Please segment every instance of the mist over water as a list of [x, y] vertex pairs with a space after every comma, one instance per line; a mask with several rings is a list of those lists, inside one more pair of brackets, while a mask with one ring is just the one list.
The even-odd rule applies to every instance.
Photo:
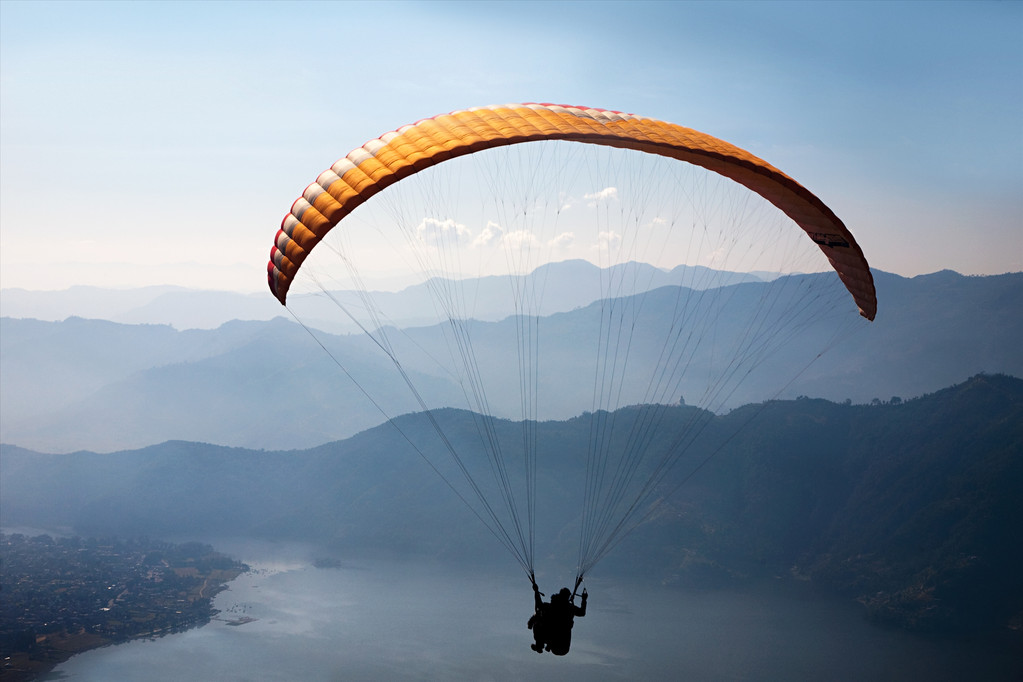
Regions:
[[[150, 641], [138, 641], [83, 653], [58, 667], [47, 679], [83, 681], [134, 680], [164, 681], [423, 680], [452, 679], [493, 680], [804, 680], [912, 680], [1012, 679], [1021, 666], [991, 642], [929, 639], [871, 626], [854, 603], [816, 596], [798, 586], [770, 583], [739, 589], [696, 591], [627, 584], [598, 577], [587, 581], [590, 597], [587, 616], [576, 620], [571, 653], [564, 657], [533, 653], [526, 623], [533, 606], [527, 578], [517, 571], [456, 572], [433, 565], [392, 561], [348, 562], [337, 568], [315, 568], [301, 549], [264, 547], [258, 554], [236, 553], [254, 569], [236, 580], [215, 599], [221, 616], [204, 627]], [[538, 576], [542, 590], [548, 593], [562, 586], [554, 579]], [[244, 617], [257, 619], [239, 626], [226, 622]]]

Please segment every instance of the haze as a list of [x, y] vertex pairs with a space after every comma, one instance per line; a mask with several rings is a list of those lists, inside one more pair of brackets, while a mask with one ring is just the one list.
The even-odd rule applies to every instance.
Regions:
[[[111, 622], [144, 624], [134, 641], [86, 651], [54, 669], [53, 679], [699, 679], [1020, 679], [1023, 590], [1019, 583], [1023, 428], [1023, 353], [1023, 2], [35, 2], [0, 0], [0, 433], [3, 530], [204, 541], [250, 565], [213, 604], [227, 619], [162, 637], [145, 608]], [[738, 183], [719, 194], [702, 175], [677, 183], [680, 163], [642, 175], [609, 151], [605, 165], [502, 154], [485, 173], [478, 153], [451, 163], [435, 186], [425, 171], [394, 185], [420, 195], [390, 204], [385, 191], [323, 240], [290, 291], [291, 321], [266, 289], [266, 263], [280, 220], [308, 184], [350, 150], [403, 125], [452, 110], [511, 102], [552, 102], [632, 112], [703, 131], [750, 151], [811, 190], [846, 224], [873, 269], [852, 263], [860, 281], [877, 285], [878, 317], [868, 324], [829, 264], [820, 245]], [[547, 593], [582, 575], [593, 599], [566, 658], [530, 651], [531, 570]], [[24, 660], [39, 652], [37, 634], [86, 634], [67, 609], [69, 591], [32, 562], [26, 571], [46, 583], [34, 608], [0, 619]], [[485, 199], [477, 188], [510, 167], [519, 172]], [[443, 195], [455, 210], [432, 213], [429, 202]], [[83, 555], [68, 549], [59, 560], [75, 567]]]

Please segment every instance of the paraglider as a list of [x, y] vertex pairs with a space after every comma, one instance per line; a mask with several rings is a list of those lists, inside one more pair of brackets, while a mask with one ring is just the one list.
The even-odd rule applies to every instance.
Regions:
[[584, 617], [586, 613], [588, 594], [584, 587], [581, 597], [581, 605], [574, 604], [575, 596], [566, 586], [557, 593], [553, 594], [549, 602], [544, 602], [534, 577], [530, 576], [534, 597], [534, 613], [530, 618], [526, 626], [533, 632], [534, 641], [530, 648], [537, 653], [549, 652], [559, 656], [565, 655], [570, 651], [572, 629], [575, 617]]
[[[451, 459], [447, 469], [409, 434], [402, 434], [522, 566], [534, 588], [534, 651], [568, 652], [573, 617], [585, 615], [586, 591], [578, 607], [570, 590], [543, 604], [534, 577], [537, 471], [544, 465], [536, 426], [541, 419], [582, 413], [590, 422], [590, 441], [580, 488], [580, 537], [575, 586], [672, 491], [660, 489], [715, 413], [726, 408], [770, 356], [821, 334], [813, 325], [823, 317], [845, 318], [836, 290], [871, 321], [878, 304], [869, 266], [853, 235], [829, 207], [799, 183], [749, 152], [700, 132], [655, 119], [608, 110], [532, 103], [480, 107], [424, 119], [367, 142], [324, 171], [292, 205], [274, 239], [267, 270], [271, 293], [285, 306], [317, 254], [326, 252], [351, 282], [345, 292], [329, 288], [321, 271], [307, 278], [387, 357]], [[366, 282], [362, 268], [377, 256], [382, 243], [394, 249], [388, 261], [414, 274], [430, 301], [407, 314], [414, 323], [403, 324]], [[459, 397], [471, 416], [477, 437], [468, 451], [446, 432], [435, 412]], [[508, 308], [504, 315], [486, 311], [489, 281], [502, 277]], [[596, 261], [591, 273], [561, 281], [551, 264]], [[336, 358], [336, 362], [387, 419], [393, 413]], [[668, 433], [662, 427], [672, 410], [685, 409], [684, 428]], [[502, 416], [519, 418], [519, 435], [512, 443], [497, 420]], [[468, 164], [454, 179], [439, 179], [442, 168], [460, 169], [459, 159]], [[376, 205], [388, 211], [384, 218], [359, 220]], [[358, 240], [379, 233], [379, 240], [360, 254]], [[706, 460], [688, 463], [691, 476]], [[566, 349], [556, 341], [572, 338]]]
[[538, 140], [566, 140], [638, 150], [674, 158], [710, 169], [753, 190], [781, 209], [819, 245], [855, 300], [863, 316], [872, 320], [876, 312], [876, 297], [868, 264], [851, 234], [833, 212], [806, 189], [765, 162], [739, 148], [705, 134], [662, 121], [607, 110], [539, 104], [480, 107], [426, 119], [384, 135], [349, 153], [317, 178], [294, 203], [277, 234], [268, 265], [269, 289], [285, 305], [288, 288], [308, 254], [332, 228], [359, 206], [386, 187], [428, 167], [459, 156], [502, 145], [518, 144]]

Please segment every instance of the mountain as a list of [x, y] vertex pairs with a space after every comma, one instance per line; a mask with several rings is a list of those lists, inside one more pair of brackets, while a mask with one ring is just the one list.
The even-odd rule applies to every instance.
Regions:
[[[214, 331], [197, 330], [177, 331], [167, 326], [119, 324], [74, 318], [58, 323], [2, 318], [0, 322], [0, 399], [4, 406], [0, 418], [4, 440], [65, 452], [86, 445], [97, 450], [112, 450], [186, 436], [193, 440], [259, 447], [306, 447], [337, 439], [386, 419], [300, 326], [285, 321], [228, 323]], [[393, 374], [388, 360], [370, 351], [368, 339], [360, 337], [335, 337], [330, 350], [352, 368], [354, 379], [375, 387], [375, 395], [399, 414], [417, 407], [405, 386], [395, 379], [389, 384], [373, 379]], [[429, 387], [435, 380], [412, 373], [417, 382]]]
[[[76, 318], [56, 322], [0, 317], [0, 440], [42, 450], [65, 452], [83, 448], [110, 451], [176, 439], [258, 448], [304, 448], [351, 435], [400, 414], [421, 410], [420, 404], [392, 364], [368, 336], [319, 334], [315, 341], [301, 326], [283, 319], [226, 323], [215, 329], [178, 330], [166, 325], [130, 325]], [[944, 272], [909, 279], [875, 272], [880, 305], [877, 319], [833, 342], [830, 321], [821, 317], [781, 342], [770, 363], [759, 364], [720, 405], [721, 411], [774, 397], [811, 396], [859, 403], [925, 394], [984, 371], [1023, 376], [1023, 356], [1018, 341], [1023, 335], [1023, 273], [979, 278]], [[537, 375], [541, 419], [564, 419], [594, 408], [592, 359], [600, 353], [601, 338], [589, 331], [606, 309], [593, 303], [543, 317], [543, 371]], [[650, 290], [638, 305], [630, 296], [619, 299], [619, 307], [642, 307], [618, 405], [655, 401], [699, 403], [701, 372], [721, 361], [721, 344], [708, 340], [692, 351], [690, 367], [679, 384], [662, 397], [649, 398], [647, 378], [655, 372], [665, 328], [680, 297], [692, 298], [695, 318], [707, 317], [699, 290], [664, 287]], [[434, 362], [455, 352], [445, 325], [388, 331], [411, 382], [428, 405], [465, 407], [462, 385]], [[471, 323], [475, 364], [487, 385], [518, 387], [518, 332], [512, 318]], [[723, 288], [735, 313], [718, 321], [722, 336], [742, 337], [745, 321], [760, 309], [767, 282], [744, 282]], [[489, 391], [490, 412], [502, 418], [521, 418], [517, 390]], [[570, 263], [552, 268], [571, 280], [585, 264]], [[809, 281], [825, 275], [805, 275], [776, 281]], [[829, 351], [807, 367], [821, 349]]]
[[[917, 399], [864, 406], [850, 406], [808, 399], [748, 406], [719, 419], [723, 422], [752, 417], [735, 444], [729, 446], [695, 485], [661, 511], [661, 517], [638, 532], [640, 542], [667, 542], [667, 538], [686, 539], [676, 545], [677, 565], [722, 574], [752, 570], [761, 565], [835, 589], [860, 601], [874, 620], [917, 630], [969, 630], [997, 624], [1018, 629], [1023, 625], [1023, 585], [1016, 575], [1023, 558], [1023, 546], [1014, 536], [1023, 515], [1023, 380], [1004, 376], [978, 375], [963, 383]], [[689, 515], [688, 532], [679, 533], [671, 514]]]
[[[796, 577], [859, 600], [872, 618], [916, 630], [971, 632], [1023, 623], [1023, 584], [1017, 578], [1023, 550], [1016, 533], [1023, 520], [1023, 380], [1000, 375], [981, 375], [917, 399], [852, 406], [816, 399], [764, 402], [716, 417], [685, 406], [666, 407], [652, 447], [671, 441], [692, 418], [707, 419], [706, 426], [656, 492], [664, 502], [596, 568], [601, 574], [702, 585], [767, 576]], [[457, 489], [461, 479], [425, 416], [418, 413], [366, 431], [351, 438], [307, 450], [259, 451], [175, 441], [138, 450], [110, 453], [41, 454], [12, 446], [0, 447], [0, 510], [7, 526], [64, 527], [84, 535], [228, 536], [314, 542], [350, 556], [383, 552], [463, 565], [513, 561], [422, 458], [433, 462]], [[571, 565], [578, 542], [578, 522], [592, 415], [537, 425], [537, 566]], [[496, 503], [500, 492], [486, 487], [488, 464], [479, 453], [473, 414], [443, 409], [432, 416]], [[498, 420], [493, 433], [513, 450], [523, 425]], [[633, 407], [613, 414], [625, 431], [650, 408]]]
[[281, 308], [272, 297], [265, 294], [246, 294], [217, 291], [203, 291], [171, 286], [154, 286], [131, 289], [115, 289], [87, 286], [76, 286], [65, 290], [49, 291], [33, 291], [11, 288], [0, 291], [0, 306], [5, 316], [50, 321], [57, 321], [72, 317], [107, 320], [127, 324], [146, 324], [169, 325], [178, 329], [215, 328], [230, 320], [269, 320], [281, 314]]
[[[13, 288], [0, 290], [0, 308], [7, 317], [57, 321], [72, 317], [107, 320], [127, 324], [169, 325], [179, 330], [216, 328], [229, 321], [270, 321], [286, 312], [268, 292], [245, 294], [232, 292], [195, 290], [168, 286], [121, 289], [78, 286], [58, 291], [31, 291]], [[602, 270], [605, 280], [612, 278], [622, 283], [617, 295], [629, 295], [683, 281], [693, 289], [769, 280], [777, 276], [770, 273], [736, 273], [716, 271], [702, 266], [680, 266], [668, 271], [644, 264], [631, 262], [602, 269], [586, 261], [573, 260], [542, 266], [529, 275], [517, 277], [491, 276], [479, 278], [475, 284], [474, 318], [487, 321], [498, 321], [516, 313], [510, 291], [512, 287], [542, 286], [546, 292], [543, 314], [563, 312], [588, 305], [601, 298], [600, 279], [593, 274]], [[423, 311], [432, 309], [433, 299], [428, 282], [392, 289], [369, 290], [389, 323], [401, 327], [414, 326], [432, 318], [423, 317]], [[328, 333], [343, 334], [359, 331], [326, 295], [295, 292], [289, 298], [289, 305], [305, 323]], [[359, 306], [361, 291], [335, 290], [329, 294], [344, 305]]]

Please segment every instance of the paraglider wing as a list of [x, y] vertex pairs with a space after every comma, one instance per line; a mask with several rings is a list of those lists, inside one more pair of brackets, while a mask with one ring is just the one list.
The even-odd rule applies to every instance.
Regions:
[[607, 110], [532, 103], [480, 107], [425, 119], [381, 136], [352, 151], [317, 178], [294, 203], [278, 231], [268, 265], [268, 283], [273, 294], [285, 305], [289, 287], [305, 258], [330, 230], [366, 200], [395, 182], [446, 160], [490, 148], [541, 140], [565, 140], [631, 149], [677, 159], [711, 170], [751, 189], [789, 216], [820, 247], [852, 296], [862, 316], [872, 321], [876, 312], [876, 296], [872, 277], [863, 253], [842, 221], [818, 198], [794, 180], [761, 159], [729, 143], [691, 129], [658, 120]]

